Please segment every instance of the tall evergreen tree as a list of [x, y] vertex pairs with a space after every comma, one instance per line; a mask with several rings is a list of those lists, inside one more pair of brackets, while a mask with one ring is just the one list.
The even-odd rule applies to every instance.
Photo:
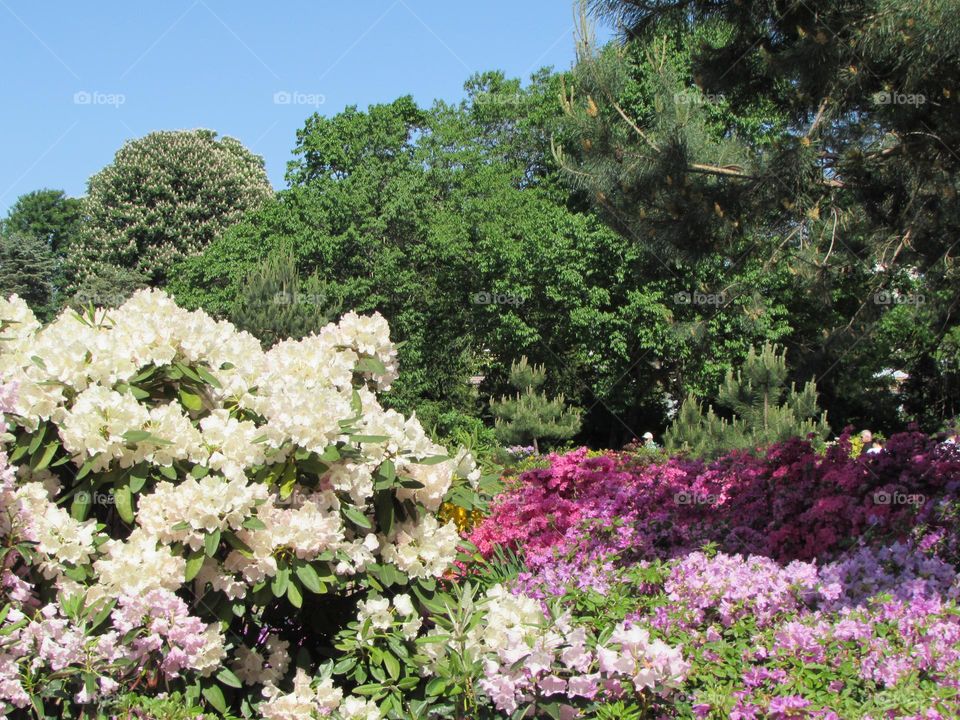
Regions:
[[15, 233], [0, 235], [0, 296], [6, 297], [15, 294], [24, 299], [37, 316], [44, 320], [49, 319], [54, 309], [54, 279], [57, 267], [57, 262], [47, 243], [32, 236]]

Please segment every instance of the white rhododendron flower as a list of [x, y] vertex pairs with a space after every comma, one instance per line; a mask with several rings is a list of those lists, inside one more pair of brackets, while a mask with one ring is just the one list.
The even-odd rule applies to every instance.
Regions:
[[404, 524], [391, 542], [384, 543], [381, 548], [381, 555], [385, 560], [394, 564], [402, 571], [415, 578], [440, 577], [455, 560], [460, 539], [455, 523], [451, 522], [441, 526], [433, 515], [427, 515], [422, 522], [415, 524]]
[[[332, 716], [347, 720], [381, 720], [377, 705], [364, 697], [344, 697], [327, 673], [315, 678], [292, 665], [290, 654], [300, 650], [306, 618], [331, 597], [358, 597], [357, 618], [376, 632], [392, 632], [413, 643], [424, 624], [412, 594], [369, 596], [378, 574], [415, 580], [442, 577], [455, 561], [461, 539], [454, 522], [441, 525], [435, 515], [458, 476], [474, 484], [479, 475], [469, 454], [447, 459], [448, 450], [432, 441], [418, 420], [382, 406], [378, 397], [398, 376], [397, 352], [383, 316], [351, 313], [302, 340], [286, 340], [265, 352], [256, 338], [200, 311], [183, 310], [165, 292], [139, 290], [119, 308], [84, 313], [67, 310], [43, 327], [21, 298], [0, 299], [0, 410], [9, 414], [10, 434], [0, 437], [0, 534], [33, 543], [38, 571], [27, 578], [7, 572], [2, 581], [9, 598], [25, 605], [11, 608], [6, 623], [28, 622], [8, 638], [12, 648], [29, 636], [51, 648], [35, 659], [26, 648], [6, 666], [0, 657], [0, 701], [24, 708], [30, 699], [15, 678], [24, 657], [58, 671], [105, 662], [112, 666], [70, 691], [72, 698], [92, 702], [125, 689], [122, 673], [160, 672], [165, 679], [208, 676], [230, 667], [243, 685], [252, 687], [251, 708], [265, 718], [281, 720]], [[96, 633], [88, 638], [73, 619], [86, 610], [102, 613]], [[3, 442], [16, 442], [18, 467], [8, 463]]]

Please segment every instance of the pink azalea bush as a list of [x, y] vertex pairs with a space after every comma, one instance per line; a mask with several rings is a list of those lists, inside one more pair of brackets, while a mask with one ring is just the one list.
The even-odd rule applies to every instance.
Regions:
[[645, 464], [626, 453], [593, 454], [583, 450], [552, 457], [550, 467], [528, 471], [495, 502], [492, 515], [470, 535], [484, 555], [503, 545], [516, 549], [524, 564], [513, 580], [514, 591], [552, 604], [597, 630], [621, 623], [682, 652], [687, 671], [668, 703], [638, 706], [644, 717], [755, 720], [782, 719], [943, 720], [960, 717], [960, 593], [956, 515], [960, 459], [955, 450], [912, 432], [893, 436], [882, 454], [851, 459], [845, 437], [822, 457], [801, 439], [773, 446], [762, 457], [735, 452], [708, 464], [677, 458]]
[[528, 471], [497, 501], [490, 516], [469, 536], [485, 556], [498, 546], [521, 548], [528, 564], [536, 568], [572, 555], [584, 560], [613, 555], [628, 560], [674, 556], [713, 541], [726, 551], [766, 555], [782, 562], [822, 558], [840, 552], [860, 537], [905, 539], [921, 530], [926, 548], [936, 547], [944, 557], [957, 557], [956, 507], [960, 506], [960, 454], [951, 446], [939, 445], [918, 432], [892, 435], [883, 453], [851, 459], [846, 435], [822, 457], [808, 442], [798, 439], [775, 445], [760, 457], [736, 451], [708, 464], [676, 457], [663, 464], [642, 464], [625, 452], [591, 456], [585, 448], [552, 458], [550, 467]]

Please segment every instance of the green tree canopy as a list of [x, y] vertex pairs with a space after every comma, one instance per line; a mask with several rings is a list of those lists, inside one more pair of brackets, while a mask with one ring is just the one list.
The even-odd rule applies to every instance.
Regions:
[[261, 158], [251, 153], [237, 140], [227, 137], [219, 139], [209, 130], [155, 132], [127, 143], [117, 152], [113, 162], [90, 179], [84, 209], [87, 219], [82, 234], [71, 250], [69, 266], [75, 286], [107, 265], [128, 269], [147, 277], [151, 283], [164, 283], [172, 264], [183, 258], [198, 254], [228, 227], [271, 197], [272, 193]]

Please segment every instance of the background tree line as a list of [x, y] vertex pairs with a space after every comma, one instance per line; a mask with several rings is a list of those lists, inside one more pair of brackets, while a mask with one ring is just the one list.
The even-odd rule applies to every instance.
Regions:
[[[891, 431], [914, 419], [931, 432], [958, 412], [958, 293], [953, 260], [957, 235], [958, 42], [947, 2], [689, 2], [646, 3], [612, 0], [592, 3], [593, 18], [616, 23], [622, 37], [596, 48], [586, 14], [578, 40], [578, 65], [569, 73], [538, 72], [525, 83], [491, 71], [468, 79], [465, 101], [420, 107], [411, 98], [307, 119], [297, 136], [284, 190], [270, 192], [261, 161], [235, 141], [206, 131], [155, 133], [125, 146], [79, 200], [46, 190], [22, 196], [2, 224], [0, 290], [22, 294], [46, 318], [68, 302], [119, 299], [145, 284], [167, 287], [183, 305], [204, 308], [257, 334], [265, 344], [311, 332], [342, 309], [383, 312], [401, 343], [401, 374], [389, 402], [444, 432], [490, 432], [489, 400], [511, 394], [510, 367], [524, 357], [545, 371], [544, 391], [582, 409], [581, 441], [615, 447], [648, 429], [663, 430], [688, 394], [714, 404], [730, 370], [740, 369], [751, 348], [774, 342], [787, 349], [784, 383], [817, 380], [818, 400], [835, 432], [849, 423]], [[890, 376], [895, 369], [910, 377], [897, 388]]]

